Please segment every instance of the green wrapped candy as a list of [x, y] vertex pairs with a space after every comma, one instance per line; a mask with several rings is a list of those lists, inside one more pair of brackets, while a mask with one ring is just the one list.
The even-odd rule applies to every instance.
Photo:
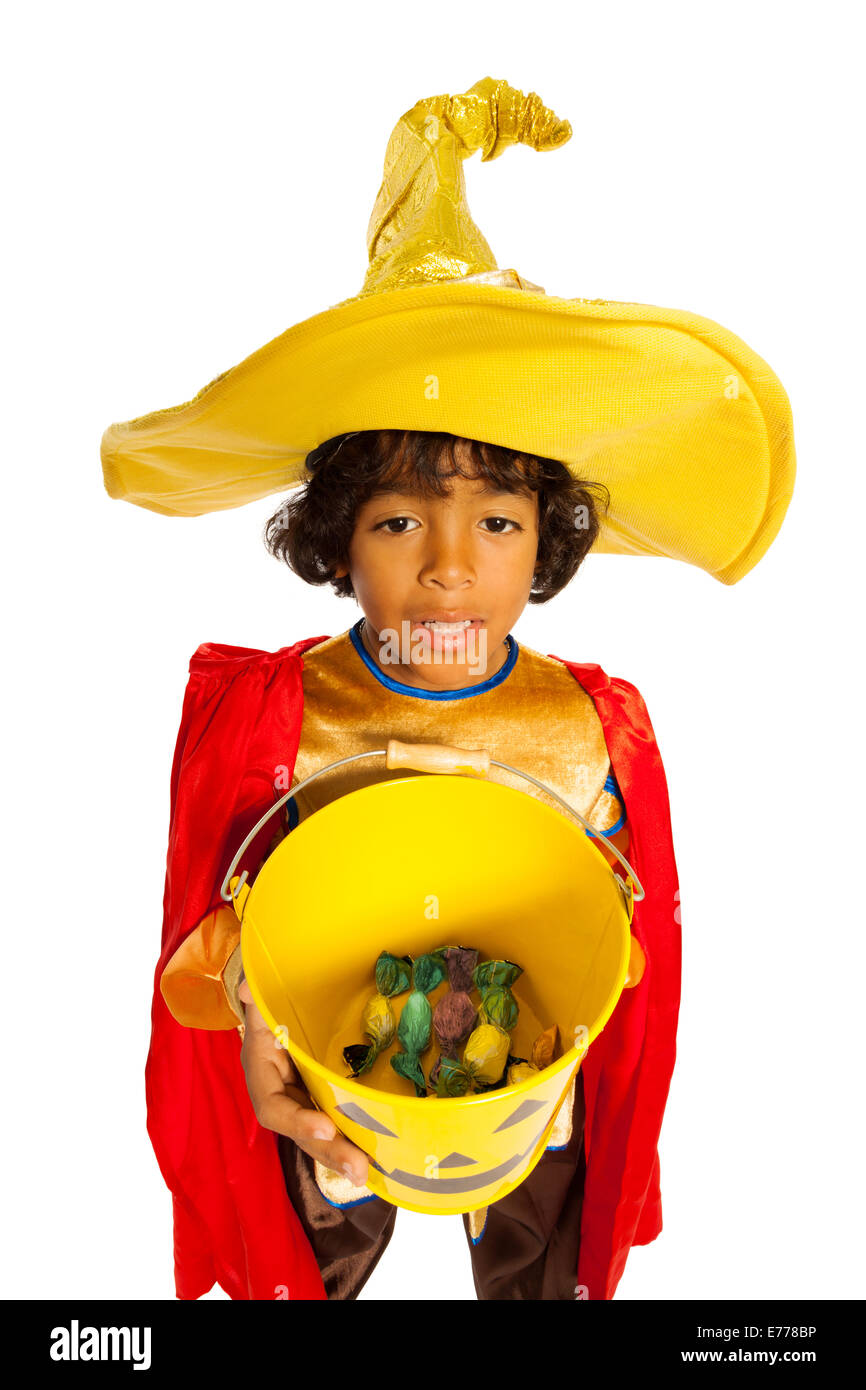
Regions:
[[442, 1057], [437, 1078], [437, 1095], [441, 1097], [462, 1096], [472, 1087], [477, 1091], [495, 1088], [501, 1083], [510, 1047], [509, 1035], [493, 1023], [482, 1023], [472, 1033], [467, 1041], [462, 1062], [448, 1057]]
[[375, 972], [377, 991], [366, 1003], [362, 1012], [362, 1031], [371, 1040], [369, 1044], [356, 1044], [347, 1046], [343, 1051], [343, 1058], [353, 1077], [361, 1075], [370, 1069], [379, 1055], [393, 1040], [396, 1029], [396, 1022], [390, 999], [408, 989], [411, 977], [411, 957], [397, 957], [388, 952], [382, 952], [377, 961]]
[[414, 963], [412, 974], [412, 990], [404, 1006], [397, 1029], [397, 1037], [404, 1050], [391, 1057], [391, 1065], [398, 1074], [414, 1083], [417, 1097], [426, 1096], [427, 1084], [420, 1063], [420, 1056], [430, 1044], [433, 1010], [427, 997], [446, 976], [446, 968], [441, 951], [419, 956]]
[[437, 1097], [448, 1098], [463, 1096], [469, 1091], [472, 1085], [472, 1079], [471, 1072], [457, 1059], [442, 1055], [431, 1072], [431, 1084], [435, 1084]]
[[513, 1030], [518, 1020], [519, 1009], [510, 988], [523, 972], [520, 966], [508, 961], [490, 960], [477, 965], [473, 973], [473, 980], [481, 996], [480, 1016], [485, 1021], [495, 1025], [507, 1033]]

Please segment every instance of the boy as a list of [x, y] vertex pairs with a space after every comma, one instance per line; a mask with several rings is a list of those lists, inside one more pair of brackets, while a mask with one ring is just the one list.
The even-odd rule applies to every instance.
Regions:
[[[359, 654], [344, 636], [306, 652], [305, 723], [293, 780], [297, 782], [329, 748], [328, 732], [318, 738], [310, 705], [322, 691], [333, 730], [340, 669], [352, 670], [354, 680], [340, 711], [346, 739], [354, 705], [361, 714], [351, 747], [380, 747], [385, 736], [473, 745], [485, 738], [503, 759], [561, 787], [593, 824], [610, 834], [624, 820], [611, 781], [597, 717], [569, 674], [523, 646], [515, 664], [510, 660], [509, 635], [534, 585], [536, 601], [548, 598], [577, 566], [598, 533], [598, 519], [581, 531], [573, 523], [578, 509], [592, 507], [592, 495], [560, 465], [528, 460], [548, 483], [547, 491], [520, 490], [520, 461], [501, 451], [449, 437], [386, 434], [353, 440], [357, 510], [344, 561], [339, 554], [346, 541], [332, 527], [326, 447], [312, 461], [313, 479], [286, 519], [278, 512], [269, 528], [270, 547], [302, 572], [331, 566], [338, 591], [345, 593], [348, 581], [364, 611]], [[348, 1140], [310, 1137], [335, 1131], [327, 1118], [283, 1097], [282, 1082], [294, 1079], [288, 1054], [274, 1050], [272, 1037], [243, 985], [247, 1025], [242, 1058], [258, 1119], [294, 1141], [279, 1146], [291, 1198], [318, 1255], [328, 1296], [356, 1297], [393, 1228], [395, 1209], [364, 1190], [367, 1160]], [[479, 1297], [575, 1298], [583, 1180], [583, 1086], [573, 1091], [544, 1161], [516, 1191], [487, 1212], [464, 1217]], [[412, 631], [401, 665], [388, 661], [383, 635], [438, 614], [449, 620], [481, 618], [476, 645], [487, 661], [474, 663], [469, 635]], [[596, 734], [596, 757], [581, 764], [579, 789], [560, 755], [572, 762], [582, 726]], [[567, 748], [559, 749], [548, 725], [552, 716], [565, 717], [560, 685], [575, 708]], [[346, 1174], [344, 1192], [322, 1168]], [[353, 776], [352, 787], [379, 776], [374, 770]], [[627, 855], [627, 830], [617, 831], [617, 845]], [[316, 805], [334, 793], [317, 789]], [[486, 465], [488, 476], [465, 477]], [[546, 514], [539, 529], [539, 495]], [[401, 682], [418, 695], [396, 690]], [[446, 494], [448, 471], [456, 474]]]
[[[624, 811], [595, 704], [561, 662], [517, 645], [510, 631], [527, 601], [545, 602], [569, 581], [597, 537], [604, 501], [559, 463], [445, 435], [364, 431], [329, 441], [308, 458], [310, 480], [300, 496], [277, 512], [267, 527], [268, 547], [304, 578], [356, 596], [365, 616], [350, 632], [306, 646], [301, 677], [303, 715], [292, 785], [335, 757], [382, 746], [386, 738], [490, 748], [502, 760], [546, 782], [628, 854]], [[393, 1231], [396, 1209], [366, 1189], [367, 1156], [337, 1132], [331, 1120], [307, 1104], [288, 1054], [278, 1047], [239, 976], [239, 930], [231, 908], [223, 908], [217, 931], [210, 915], [183, 942], [161, 975], [161, 992], [178, 1022], [199, 1029], [218, 1029], [230, 1003], [246, 1023], [241, 1059], [258, 1123], [275, 1132], [287, 1194], [313, 1248], [329, 1299], [356, 1298]], [[579, 1073], [540, 1163], [515, 1191], [485, 1210], [463, 1217], [479, 1298], [573, 1299], [582, 1284], [578, 1274], [585, 1166], [583, 1073]], [[670, 1010], [666, 1031], [654, 1040], [665, 1057], [652, 1076], [661, 1101], [640, 1117], [651, 1133], [653, 1155], [672, 1066], [678, 980], [678, 926], [670, 909], [664, 962], [651, 953], [655, 989]], [[337, 769], [288, 805], [291, 825], [333, 798], [381, 778], [379, 768]], [[644, 1155], [644, 1171], [635, 1170], [645, 1223], [657, 1221], [652, 1162]], [[654, 890], [667, 874], [667, 901], [675, 902], [675, 870], [671, 848], [654, 866]], [[411, 639], [394, 654], [388, 636], [409, 627]], [[471, 619], [475, 644], [457, 624]], [[630, 1238], [650, 1237], [634, 1223]], [[608, 1296], [588, 1284], [585, 1297]], [[667, 824], [655, 830], [669, 844]]]
[[[387, 1241], [395, 1213], [364, 1190], [364, 1157], [309, 1108], [285, 1057], [268, 1042], [241, 978], [235, 915], [218, 898], [229, 855], [275, 798], [275, 775], [298, 783], [308, 770], [389, 736], [483, 748], [550, 783], [595, 826], [621, 838], [647, 896], [636, 906], [632, 930], [646, 956], [646, 975], [625, 994], [585, 1058], [556, 1142], [515, 1192], [466, 1225], [479, 1297], [612, 1298], [632, 1244], [653, 1240], [661, 1228], [657, 1140], [673, 1065], [679, 992], [679, 910], [666, 784], [649, 717], [636, 689], [598, 669], [520, 649], [509, 630], [527, 601], [546, 601], [569, 581], [589, 549], [680, 558], [734, 584], [760, 559], [779, 529], [794, 481], [789, 403], [767, 364], [721, 326], [679, 311], [601, 301], [557, 299], [497, 263], [466, 208], [461, 161], [476, 148], [487, 161], [518, 141], [541, 151], [561, 147], [571, 130], [534, 96], [488, 78], [460, 96], [431, 97], [406, 112], [392, 134], [368, 233], [369, 267], [361, 294], [292, 329], [204, 388], [192, 402], [109, 428], [101, 448], [107, 491], [160, 513], [191, 516], [310, 483], [268, 526], [270, 547], [305, 579], [357, 596], [365, 617], [348, 634], [302, 641], [273, 653], [206, 644], [193, 655], [174, 763], [162, 954], [157, 967], [147, 1083], [149, 1132], [174, 1201], [177, 1294], [197, 1298], [217, 1281], [235, 1298], [354, 1298]], [[360, 782], [333, 779], [293, 809], [297, 818]], [[273, 846], [260, 838], [247, 851], [251, 875]], [[470, 620], [474, 642], [461, 653], [454, 626]], [[611, 494], [601, 510], [588, 473]], [[392, 647], [406, 626], [414, 640]]]

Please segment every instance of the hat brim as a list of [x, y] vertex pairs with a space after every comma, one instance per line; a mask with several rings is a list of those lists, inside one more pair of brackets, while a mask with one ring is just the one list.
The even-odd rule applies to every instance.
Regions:
[[446, 432], [560, 460], [581, 477], [606, 484], [612, 499], [596, 552], [669, 557], [698, 566], [726, 584], [734, 584], [757, 563], [779, 531], [793, 488], [796, 461], [788, 396], [769, 366], [735, 335], [697, 314], [645, 305], [557, 298], [536, 292], [444, 281], [351, 299], [294, 326], [203, 388], [192, 401], [107, 428], [100, 447], [107, 493], [165, 515], [193, 516], [232, 507], [292, 488], [304, 481], [304, 459], [319, 443], [343, 432], [389, 428]]

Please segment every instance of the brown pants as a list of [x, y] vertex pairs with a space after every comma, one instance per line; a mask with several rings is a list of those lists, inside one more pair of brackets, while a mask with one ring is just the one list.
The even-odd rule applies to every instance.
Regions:
[[[510, 1194], [489, 1206], [483, 1228], [477, 1230], [485, 1214], [474, 1213], [477, 1236], [473, 1239], [468, 1215], [463, 1217], [478, 1300], [573, 1300], [575, 1296], [585, 1169], [583, 1138], [584, 1112], [582, 1077], [578, 1072], [572, 1116], [572, 1133], [566, 1148], [547, 1150], [529, 1176]], [[279, 1135], [278, 1144], [288, 1195], [314, 1250], [329, 1300], [355, 1300], [387, 1247], [394, 1228], [398, 1208], [376, 1196], [340, 1209], [326, 1200], [315, 1181], [313, 1160], [291, 1140]]]

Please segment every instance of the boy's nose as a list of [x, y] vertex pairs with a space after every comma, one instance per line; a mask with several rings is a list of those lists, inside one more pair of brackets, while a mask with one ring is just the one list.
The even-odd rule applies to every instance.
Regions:
[[440, 544], [433, 548], [423, 564], [419, 577], [422, 583], [437, 585], [450, 589], [474, 582], [475, 572], [471, 557], [465, 546]]

